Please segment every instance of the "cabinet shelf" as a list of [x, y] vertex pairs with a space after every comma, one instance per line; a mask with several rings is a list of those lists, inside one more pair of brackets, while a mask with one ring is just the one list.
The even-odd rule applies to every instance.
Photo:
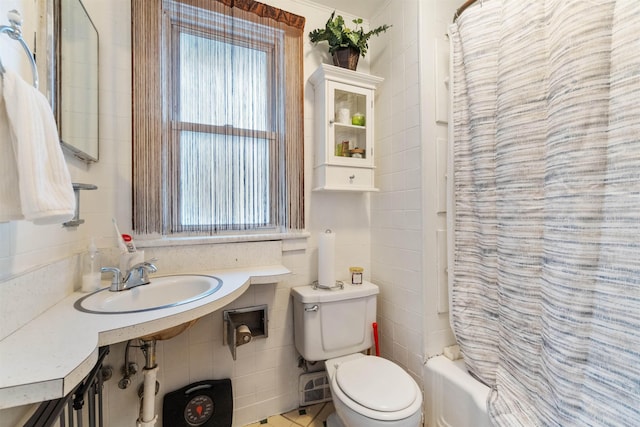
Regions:
[[[329, 65], [323, 64], [309, 77], [315, 91], [315, 111], [316, 115], [315, 128], [314, 191], [377, 191], [374, 184], [374, 136], [373, 132], [374, 108], [374, 95], [376, 87], [382, 82], [382, 78]], [[365, 124], [361, 126], [349, 123], [355, 114], [364, 115]]]
[[333, 121], [335, 122], [331, 122], [329, 123], [337, 127], [351, 129], [362, 130], [366, 130], [366, 125], [364, 126], [355, 125], [351, 124], [346, 124]]

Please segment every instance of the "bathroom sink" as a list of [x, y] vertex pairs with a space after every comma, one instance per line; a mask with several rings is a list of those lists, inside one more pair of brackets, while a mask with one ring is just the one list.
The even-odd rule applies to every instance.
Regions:
[[172, 307], [192, 302], [210, 295], [220, 289], [223, 281], [213, 276], [184, 274], [151, 278], [149, 284], [113, 293], [106, 288], [87, 295], [76, 301], [75, 308], [84, 312], [100, 314], [114, 314], [135, 313]]

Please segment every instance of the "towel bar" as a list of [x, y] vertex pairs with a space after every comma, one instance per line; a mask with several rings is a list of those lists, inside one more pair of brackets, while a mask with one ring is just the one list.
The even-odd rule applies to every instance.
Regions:
[[84, 219], [79, 219], [80, 199], [80, 195], [79, 190], [96, 190], [98, 187], [92, 184], [72, 183], [75, 197], [75, 212], [74, 216], [71, 220], [64, 223], [63, 224], [64, 227], [76, 227], [85, 222]]
[[[15, 9], [8, 12], [7, 14], [10, 25], [4, 25], [0, 26], [0, 33], [6, 33], [11, 38], [19, 42], [22, 46], [30, 61], [33, 77], [33, 86], [37, 89], [39, 85], [39, 78], [37, 68], [33, 54], [24, 40], [22, 36], [21, 28], [23, 21], [19, 12]], [[0, 75], [4, 75], [5, 71], [4, 66], [0, 58]]]

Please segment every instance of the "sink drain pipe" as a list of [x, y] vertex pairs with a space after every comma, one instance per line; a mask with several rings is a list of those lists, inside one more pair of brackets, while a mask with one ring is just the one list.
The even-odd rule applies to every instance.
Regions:
[[157, 419], [157, 414], [155, 414], [156, 379], [157, 375], [158, 367], [156, 363], [156, 339], [150, 340], [142, 340], [142, 349], [145, 356], [145, 366], [143, 370], [144, 381], [140, 416], [137, 422], [137, 427], [151, 427], [155, 426]]

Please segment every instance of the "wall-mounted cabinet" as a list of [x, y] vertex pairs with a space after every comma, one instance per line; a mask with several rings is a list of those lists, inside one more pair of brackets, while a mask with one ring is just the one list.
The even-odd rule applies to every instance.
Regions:
[[382, 82], [382, 78], [325, 64], [323, 64], [309, 77], [315, 91], [315, 126], [314, 191], [324, 190], [341, 191], [377, 191], [374, 184], [374, 95], [376, 87]]

